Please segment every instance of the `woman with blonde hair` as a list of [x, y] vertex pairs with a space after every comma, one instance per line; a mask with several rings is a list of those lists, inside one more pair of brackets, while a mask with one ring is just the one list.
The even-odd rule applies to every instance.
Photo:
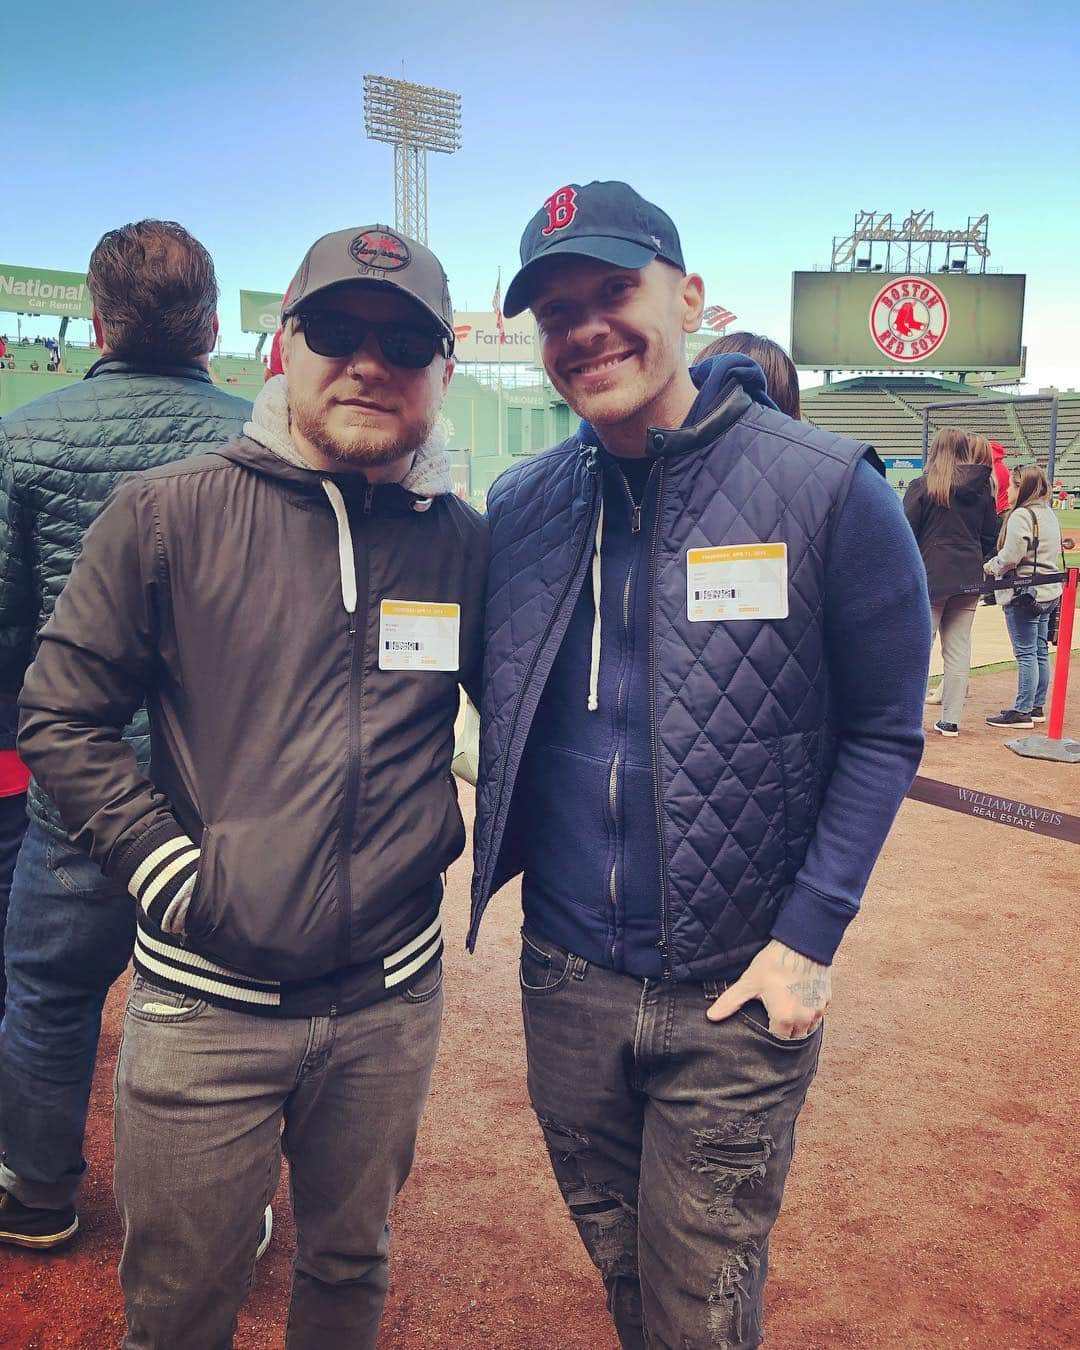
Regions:
[[1063, 591], [1062, 583], [1022, 584], [1031, 577], [1062, 572], [1063, 563], [1060, 525], [1049, 503], [1050, 487], [1043, 470], [1034, 464], [1013, 469], [1010, 491], [1010, 511], [1000, 531], [995, 555], [985, 563], [986, 574], [998, 578], [1015, 571], [1017, 584], [1012, 591], [1000, 592], [1006, 623], [1018, 668], [1018, 686], [1014, 706], [986, 719], [990, 726], [1025, 728], [1045, 720], [1044, 707], [1049, 685], [1048, 631], [1052, 611], [1059, 602]]
[[998, 523], [990, 488], [992, 472], [988, 454], [985, 463], [974, 462], [970, 438], [959, 428], [943, 428], [936, 433], [929, 449], [925, 471], [909, 485], [904, 498], [904, 510], [916, 538], [926, 568], [934, 631], [940, 635], [944, 667], [941, 716], [933, 728], [944, 737], [957, 737], [969, 680], [971, 630], [978, 602], [984, 559], [995, 551]]

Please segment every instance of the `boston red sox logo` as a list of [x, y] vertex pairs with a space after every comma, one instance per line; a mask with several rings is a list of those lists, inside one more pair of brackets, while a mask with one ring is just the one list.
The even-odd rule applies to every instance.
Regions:
[[894, 360], [908, 362], [923, 360], [939, 347], [948, 330], [949, 314], [945, 297], [935, 284], [923, 276], [913, 277], [909, 276], [890, 281], [876, 294], [870, 308], [869, 319], [871, 335], [879, 349]]
[[559, 189], [545, 200], [543, 205], [548, 214], [548, 225], [541, 230], [542, 236], [548, 236], [558, 230], [564, 229], [572, 223], [578, 211], [576, 192], [573, 186], [567, 185]]

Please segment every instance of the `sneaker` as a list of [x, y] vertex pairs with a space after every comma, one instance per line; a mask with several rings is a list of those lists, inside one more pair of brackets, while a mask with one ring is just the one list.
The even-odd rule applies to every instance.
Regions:
[[1021, 712], [1015, 709], [1003, 709], [999, 715], [985, 718], [987, 725], [1010, 728], [1031, 728], [1035, 725], [1031, 714]]
[[949, 723], [939, 720], [934, 725], [934, 729], [943, 736], [948, 737], [957, 737], [959, 734], [959, 729], [957, 724]]
[[938, 684], [929, 689], [924, 700], [928, 704], [941, 704], [943, 695], [942, 683]]
[[1038, 723], [1045, 722], [1046, 718], [1043, 705], [1034, 705], [1031, 711], [1031, 715], [1033, 722]]
[[13, 1245], [36, 1250], [48, 1250], [62, 1245], [73, 1237], [79, 1226], [79, 1220], [72, 1206], [58, 1209], [45, 1209], [26, 1206], [5, 1188], [0, 1188], [0, 1243]]
[[265, 1253], [270, 1243], [273, 1227], [273, 1218], [271, 1206], [267, 1205], [262, 1220], [255, 1260], [260, 1260]]

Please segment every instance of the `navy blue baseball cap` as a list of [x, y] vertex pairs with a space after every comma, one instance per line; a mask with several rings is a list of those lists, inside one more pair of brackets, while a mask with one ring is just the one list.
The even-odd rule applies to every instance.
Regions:
[[620, 267], [640, 269], [658, 257], [685, 271], [679, 235], [670, 217], [623, 182], [596, 182], [585, 185], [567, 184], [551, 194], [526, 227], [520, 243], [521, 267], [505, 293], [504, 314], [511, 318], [528, 308], [538, 263], [551, 256], [566, 254], [588, 257]]

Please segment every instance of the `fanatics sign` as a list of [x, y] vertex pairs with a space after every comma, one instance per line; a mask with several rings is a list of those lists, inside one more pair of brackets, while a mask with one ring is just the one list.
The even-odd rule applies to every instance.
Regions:
[[512, 318], [504, 318], [501, 332], [494, 309], [478, 312], [456, 311], [454, 317], [455, 347], [455, 360], [462, 362], [497, 362], [539, 365], [535, 323], [528, 311]]

